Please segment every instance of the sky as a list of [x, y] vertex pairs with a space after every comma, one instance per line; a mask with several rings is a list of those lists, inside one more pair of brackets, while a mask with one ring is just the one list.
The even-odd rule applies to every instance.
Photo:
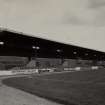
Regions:
[[105, 0], [0, 0], [0, 27], [5, 28], [19, 32], [21, 32], [31, 36], [39, 37], [56, 41], [79, 46], [105, 52], [105, 46], [104, 48], [105, 42]]

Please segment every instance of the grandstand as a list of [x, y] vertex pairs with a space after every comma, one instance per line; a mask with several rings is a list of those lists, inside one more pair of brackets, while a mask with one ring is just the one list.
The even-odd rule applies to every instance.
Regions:
[[[104, 64], [105, 57], [105, 53], [103, 52], [98, 51], [90, 49], [80, 47], [56, 42], [44, 39], [33, 37], [28, 37], [30, 36], [23, 34], [25, 33], [18, 33], [13, 31], [7, 30], [3, 30], [1, 31], [0, 32], [0, 50], [1, 50], [0, 54], [1, 58], [0, 56], [1, 69], [12, 69], [36, 68], [52, 68], [58, 67], [62, 68], [66, 67], [70, 68], [79, 67], [98, 66], [103, 66], [104, 68], [105, 62]], [[4, 64], [4, 68], [3, 66]]]
[[26, 57], [10, 56], [0, 56], [0, 70], [8, 70], [14, 67], [19, 67], [17, 66], [21, 67], [27, 64], [28, 60], [28, 58]]
[[104, 97], [104, 87], [105, 64], [105, 53], [103, 52], [71, 45], [69, 45], [52, 41], [34, 37], [30, 37], [27, 35], [22, 34], [24, 33], [19, 33], [7, 30], [2, 30], [0, 33], [0, 76], [16, 76], [16, 77], [4, 79], [3, 84], [7, 85], [7, 86], [16, 88], [29, 93], [51, 100], [55, 102], [60, 103], [63, 105], [103, 105], [105, 104]]

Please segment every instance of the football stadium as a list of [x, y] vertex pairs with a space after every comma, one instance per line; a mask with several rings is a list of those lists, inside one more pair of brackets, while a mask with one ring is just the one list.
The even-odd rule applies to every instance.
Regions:
[[0, 0], [0, 105], [105, 105], [105, 42], [105, 0]]
[[[1, 98], [0, 105], [35, 105], [104, 105], [105, 103], [105, 99], [104, 101], [105, 95], [105, 53], [103, 52], [98, 51], [81, 47], [65, 44], [48, 40], [41, 38], [33, 37], [26, 35], [22, 33], [18, 33], [14, 31], [7, 30], [3, 30], [1, 31], [0, 32], [0, 78], [1, 82], [0, 87], [1, 89], [0, 94], [2, 94]], [[31, 101], [24, 100], [24, 97], [28, 100], [30, 99]], [[12, 102], [7, 98], [12, 98]], [[7, 91], [8, 89], [8, 91], [4, 94], [3, 91]], [[21, 99], [17, 98], [19, 97], [23, 97]], [[5, 104], [2, 103], [5, 101]], [[28, 96], [31, 95], [33, 96]]]

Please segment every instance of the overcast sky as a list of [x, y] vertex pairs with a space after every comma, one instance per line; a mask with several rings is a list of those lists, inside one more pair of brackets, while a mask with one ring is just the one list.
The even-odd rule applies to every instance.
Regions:
[[105, 0], [0, 0], [0, 26], [6, 28], [8, 28], [14, 30], [18, 32], [22, 32], [31, 35], [41, 37], [53, 40], [80, 46], [88, 48], [95, 49], [101, 51], [105, 51]]

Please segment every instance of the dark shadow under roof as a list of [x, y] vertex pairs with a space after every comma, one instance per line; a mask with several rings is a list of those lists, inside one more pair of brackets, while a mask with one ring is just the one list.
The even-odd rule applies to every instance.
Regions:
[[[4, 42], [4, 45], [0, 45], [0, 56], [4, 55], [10, 56], [8, 55], [13, 56], [23, 56], [30, 57], [35, 56], [39, 57], [54, 58], [62, 58], [79, 59], [77, 58], [86, 59], [101, 60], [105, 60], [105, 53], [103, 52], [101, 52], [89, 49], [84, 48], [71, 45], [69, 45], [61, 43], [56, 42], [43, 39], [39, 38], [26, 36], [21, 33], [11, 32], [12, 31], [2, 30], [4, 31], [0, 31], [0, 42]], [[32, 48], [32, 46], [37, 47], [41, 48], [36, 50], [37, 49]]]

